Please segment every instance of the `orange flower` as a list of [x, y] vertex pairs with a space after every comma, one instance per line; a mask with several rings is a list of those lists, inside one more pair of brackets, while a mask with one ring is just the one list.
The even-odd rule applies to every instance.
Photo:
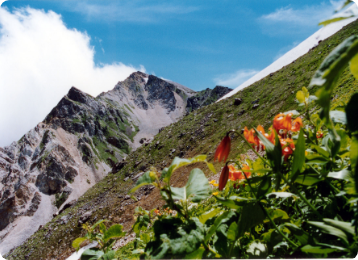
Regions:
[[321, 131], [317, 131], [316, 136], [318, 138], [322, 138], [323, 136], [323, 132]]
[[222, 160], [226, 161], [228, 156], [230, 152], [231, 146], [231, 140], [228, 134], [223, 138], [223, 139], [217, 148], [214, 157], [214, 162], [217, 158], [220, 163]]
[[292, 124], [291, 120], [292, 114], [290, 113], [286, 115], [281, 113], [277, 115], [276, 115], [273, 121], [273, 127], [277, 130], [275, 131], [279, 132], [279, 130], [283, 129], [289, 131], [287, 130], [291, 130], [292, 126]]
[[275, 135], [274, 131], [272, 127], [271, 127], [268, 129], [272, 131], [271, 132], [270, 134], [265, 133], [264, 135], [271, 143], [275, 144]]
[[232, 165], [227, 166], [229, 167], [229, 179], [233, 181], [235, 181], [239, 179], [243, 179], [242, 172], [237, 170], [233, 165]]
[[[245, 170], [249, 170], [250, 168], [247, 164], [243, 164], [242, 169]], [[248, 179], [251, 175], [251, 172], [245, 171], [244, 172], [244, 173]]]
[[219, 180], [219, 190], [222, 191], [226, 184], [229, 176], [229, 167], [226, 165], [225, 165], [222, 170], [221, 173]]
[[245, 126], [244, 131], [244, 136], [246, 140], [250, 143], [258, 146], [260, 142], [258, 137], [257, 137], [254, 129], [247, 130], [249, 129]]
[[299, 131], [302, 126], [303, 126], [302, 119], [299, 117], [297, 117], [292, 123], [291, 131], [295, 132]]
[[265, 130], [264, 130], [263, 126], [259, 125], [258, 124], [257, 131], [263, 134], [265, 134]]
[[295, 147], [294, 143], [292, 139], [286, 138], [288, 139], [280, 139], [280, 141], [282, 148], [282, 153], [284, 156], [284, 160], [287, 161], [288, 157], [292, 154]]

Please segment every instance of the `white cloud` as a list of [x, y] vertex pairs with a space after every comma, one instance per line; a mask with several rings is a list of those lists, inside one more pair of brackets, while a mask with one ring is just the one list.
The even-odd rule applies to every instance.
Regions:
[[94, 47], [90, 46], [90, 37], [85, 33], [66, 28], [60, 16], [53, 12], [46, 12], [30, 8], [16, 10], [12, 13], [5, 9], [0, 7], [0, 146], [5, 146], [18, 139], [42, 120], [68, 91], [72, 85], [94, 96], [113, 88], [118, 81], [123, 80], [133, 72], [139, 70], [145, 71], [144, 67], [137, 68], [119, 63], [95, 65], [94, 60]]
[[[331, 1], [328, 3], [323, 2], [315, 5], [305, 6], [299, 9], [295, 9], [290, 6], [283, 7], [278, 9], [271, 13], [262, 16], [258, 19], [259, 23], [263, 26], [265, 33], [274, 35], [277, 34], [298, 34], [303, 32], [310, 28], [316, 27], [320, 21], [325, 20], [332, 16], [333, 12], [337, 9], [342, 5], [342, 1]], [[278, 25], [275, 28], [274, 25]]]
[[113, 21], [142, 22], [156, 22], [160, 19], [167, 17], [168, 18], [173, 18], [173, 15], [180, 15], [190, 13], [198, 10], [198, 8], [193, 6], [183, 6], [178, 4], [174, 5], [169, 3], [149, 3], [152, 1], [144, 0], [126, 0], [109, 2], [99, 1], [92, 1], [90, 2], [81, 0], [76, 2], [70, 1], [63, 1], [63, 4], [70, 7], [70, 11], [81, 13], [91, 19], [97, 19]]
[[251, 69], [241, 69], [243, 70], [238, 70], [237, 72], [230, 74], [223, 74], [215, 78], [214, 81], [217, 85], [220, 85], [228, 87], [234, 88], [238, 87], [241, 83], [245, 82], [245, 81], [259, 72], [259, 71]]

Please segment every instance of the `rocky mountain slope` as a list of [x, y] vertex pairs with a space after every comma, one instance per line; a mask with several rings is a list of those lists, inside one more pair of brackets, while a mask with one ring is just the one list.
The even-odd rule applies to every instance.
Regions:
[[[140, 206], [148, 210], [164, 205], [159, 192], [143, 186], [135, 195], [138, 201], [133, 200], [126, 194], [142, 173], [151, 166], [161, 170], [170, 164], [172, 159], [176, 156], [188, 158], [200, 154], [208, 154], [208, 160], [212, 160], [216, 146], [229, 129], [241, 129], [245, 126], [252, 127], [263, 124], [266, 129], [275, 115], [280, 112], [296, 109], [295, 96], [296, 91], [308, 85], [313, 74], [325, 57], [342, 41], [353, 34], [358, 34], [358, 22], [356, 21], [326, 40], [322, 41], [318, 46], [292, 63], [237, 93], [233, 96], [222, 101], [201, 108], [188, 114], [179, 121], [168, 125], [155, 136], [152, 142], [146, 143], [129, 154], [126, 159], [115, 164], [113, 175], [109, 174], [92, 187], [75, 202], [41, 228], [21, 245], [7, 254], [6, 259], [66, 259], [74, 250], [71, 246], [72, 240], [85, 234], [80, 225], [84, 223], [92, 224], [101, 219], [107, 219], [114, 223], [121, 223], [126, 231], [130, 231], [134, 220], [133, 215], [135, 207]], [[333, 103], [347, 102], [348, 97], [354, 92], [358, 90], [358, 84], [347, 68], [341, 77], [335, 90]], [[183, 186], [192, 167], [201, 167], [208, 176], [210, 172], [202, 165], [192, 165], [176, 171], [173, 175], [173, 185], [177, 187]], [[232, 154], [244, 153], [247, 149], [242, 140], [235, 137], [232, 141]], [[118, 251], [119, 255], [129, 257], [133, 247], [130, 243]], [[214, 163], [218, 172], [222, 164]]]
[[23, 136], [18, 142], [13, 142], [10, 146], [0, 149], [0, 252], [5, 253], [13, 247], [19, 245], [42, 225], [46, 224], [59, 212], [72, 203], [88, 189], [107, 175], [118, 162], [123, 162], [124, 158], [133, 150], [137, 149], [142, 143], [147, 142], [162, 128], [176, 121], [183, 116], [188, 106], [187, 99], [197, 93], [175, 82], [169, 82], [141, 72], [137, 72], [132, 74], [124, 81], [117, 84], [113, 90], [101, 94], [95, 98], [72, 87], [68, 93], [48, 115], [43, 122], [39, 123], [36, 127]]

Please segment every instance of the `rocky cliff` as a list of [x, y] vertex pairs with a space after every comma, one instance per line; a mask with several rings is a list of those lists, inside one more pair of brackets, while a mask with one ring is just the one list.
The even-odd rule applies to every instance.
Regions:
[[187, 100], [197, 93], [177, 83], [167, 81], [141, 72], [137, 72], [132, 74], [125, 80], [117, 84], [113, 90], [101, 94], [95, 98], [73, 87], [44, 120], [26, 134], [17, 142], [13, 142], [10, 146], [0, 149], [0, 252], [5, 253], [12, 248], [20, 244], [61, 210], [67, 207], [87, 190], [110, 172], [112, 168], [125, 163], [126, 156], [145, 142], [150, 142], [154, 135], [158, 133], [159, 129], [177, 121], [189, 109], [196, 109], [197, 105], [191, 107]]
[[216, 101], [223, 96], [232, 91], [232, 89], [227, 87], [220, 86], [216, 86], [213, 90], [208, 88], [204, 90], [198, 92], [194, 95], [188, 98], [187, 102], [186, 111], [190, 112], [199, 108], [203, 106], [209, 105]]

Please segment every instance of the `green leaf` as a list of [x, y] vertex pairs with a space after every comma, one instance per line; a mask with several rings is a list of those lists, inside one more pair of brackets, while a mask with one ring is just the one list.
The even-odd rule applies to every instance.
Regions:
[[238, 237], [240, 237], [248, 230], [252, 227], [258, 225], [262, 223], [266, 217], [266, 216], [262, 209], [258, 203], [254, 203], [256, 204], [250, 204], [243, 206], [242, 212], [239, 220], [238, 225], [239, 230]]
[[199, 219], [201, 223], [205, 224], [205, 223], [207, 220], [212, 218], [219, 214], [221, 211], [222, 210], [218, 208], [215, 208], [211, 209], [211, 210], [204, 213], [199, 216]]
[[194, 202], [199, 202], [207, 198], [211, 195], [211, 188], [209, 184], [208, 180], [205, 175], [200, 169], [196, 168], [191, 171], [188, 181], [185, 186], [186, 187], [179, 188], [171, 187], [172, 194], [172, 198], [175, 199], [182, 200], [186, 200], [189, 198]]
[[140, 176], [136, 183], [136, 186], [132, 188], [129, 192], [129, 194], [133, 193], [138, 189], [143, 186], [147, 185], [151, 185], [153, 181], [150, 175], [150, 171], [146, 171], [142, 176]]
[[219, 226], [223, 223], [227, 221], [232, 218], [235, 214], [234, 212], [230, 211], [225, 211], [223, 214], [216, 218], [213, 225], [211, 226], [206, 235], [204, 241], [204, 243], [208, 243], [208, 242], [216, 231]]
[[358, 36], [354, 35], [345, 40], [340, 44], [327, 56], [318, 69], [312, 79], [310, 83], [309, 88], [313, 88], [315, 86], [321, 87], [316, 93], [317, 99], [317, 103], [322, 106], [321, 118], [325, 120], [326, 126], [330, 129], [332, 128], [330, 122], [329, 112], [330, 108], [330, 101], [331, 97], [335, 84], [345, 67], [348, 63], [358, 52]]
[[227, 232], [227, 238], [232, 241], [236, 241], [238, 232], [238, 224], [237, 226], [236, 222], [232, 222]]
[[185, 159], [177, 157], [175, 157], [172, 163], [169, 167], [164, 169], [162, 173], [163, 181], [168, 183], [171, 177], [171, 176], [175, 170], [186, 165], [198, 162], [204, 162], [208, 164], [209, 169], [215, 173], [217, 173], [216, 172], [213, 166], [209, 164], [206, 160], [207, 155], [198, 155], [190, 159]]
[[236, 210], [240, 209], [240, 207], [256, 201], [255, 199], [248, 198], [235, 196], [231, 196], [228, 198], [216, 197], [217, 201], [224, 205], [228, 207]]
[[333, 122], [336, 123], [340, 123], [346, 125], [347, 123], [346, 113], [342, 111], [330, 111], [330, 116]]
[[348, 240], [346, 234], [341, 230], [334, 227], [330, 225], [328, 225], [322, 222], [311, 221], [307, 221], [307, 223], [315, 226], [319, 228], [325, 233], [336, 236], [340, 238], [348, 244]]
[[321, 25], [326, 26], [332, 23], [347, 19], [355, 16], [350, 16], [348, 17], [338, 17], [330, 19], [323, 21], [318, 24], [319, 26]]
[[300, 243], [302, 245], [304, 245], [308, 243], [309, 236], [307, 232], [304, 231], [304, 230], [293, 224], [288, 222], [285, 222], [284, 224], [291, 232]]
[[100, 223], [99, 226], [99, 228], [102, 234], [104, 234], [106, 231], [106, 226], [102, 223]]
[[111, 250], [109, 251], [100, 257], [100, 260], [111, 260], [115, 258], [115, 251], [113, 250]]
[[265, 146], [267, 157], [270, 161], [272, 167], [275, 172], [280, 172], [282, 161], [281, 156], [282, 158], [282, 151], [279, 139], [277, 134], [275, 131], [275, 145], [274, 145], [260, 132], [255, 128], [254, 128], [258, 137]]
[[328, 254], [336, 251], [336, 249], [330, 248], [322, 248], [317, 246], [305, 245], [305, 246], [301, 248], [301, 251], [305, 253], [318, 254]]
[[204, 247], [199, 247], [197, 250], [191, 253], [186, 255], [184, 259], [202, 259], [205, 252], [206, 251]]
[[108, 220], [102, 220], [104, 219], [98, 221], [90, 228], [93, 230], [99, 225], [104, 222], [108, 222]]
[[88, 240], [87, 238], [83, 237], [78, 237], [80, 238], [76, 238], [72, 243], [72, 247], [76, 249], [77, 252], [78, 250], [79, 249], [81, 244], [85, 241]]
[[306, 174], [304, 175], [300, 175], [296, 178], [295, 182], [296, 182], [303, 185], [308, 186], [314, 185], [314, 184], [323, 180], [322, 178], [319, 178], [317, 174]]
[[342, 170], [338, 172], [332, 172], [328, 173], [327, 177], [331, 178], [344, 180], [349, 181], [349, 177], [351, 173], [349, 170], [345, 169]]
[[112, 225], [104, 234], [104, 240], [106, 243], [109, 239], [118, 238], [124, 236], [126, 233], [122, 231], [123, 226], [119, 224], [114, 224], [116, 225]]
[[104, 256], [104, 252], [98, 249], [89, 249], [85, 250], [82, 254], [80, 259], [83, 260], [98, 260], [103, 254]]
[[[273, 221], [275, 219], [285, 220], [289, 219], [289, 218], [288, 214], [284, 211], [280, 209], [267, 209], [268, 213]], [[268, 222], [271, 220], [267, 219], [263, 222]]]
[[257, 190], [256, 198], [259, 199], [262, 197], [271, 190], [272, 187], [271, 182], [271, 176], [267, 176], [267, 175], [262, 177], [262, 180]]
[[302, 87], [302, 91], [304, 95], [305, 98], [308, 98], [309, 96], [309, 92], [307, 88], [306, 87]]
[[351, 72], [358, 81], [358, 54], [356, 54], [350, 61], [350, 68]]
[[305, 140], [303, 131], [301, 128], [299, 135], [297, 142], [296, 142], [293, 160], [291, 174], [290, 179], [291, 177], [291, 181], [295, 181], [296, 178], [301, 171], [304, 165], [305, 161]]
[[306, 164], [314, 164], [323, 165], [328, 163], [329, 161], [329, 159], [320, 155], [316, 154], [310, 154], [306, 155]]
[[351, 166], [354, 178], [354, 184], [355, 182], [354, 188], [355, 186], [355, 192], [358, 192], [358, 138], [353, 136], [350, 149], [350, 156]]
[[345, 232], [350, 234], [354, 236], [355, 235], [355, 231], [354, 228], [351, 223], [347, 222], [340, 221], [326, 218], [324, 218], [323, 221], [329, 225], [330, 225], [344, 231]]
[[[312, 145], [312, 146], [317, 152], [319, 154], [326, 158], [328, 160], [329, 160], [330, 154], [328, 151], [321, 147], [317, 145]], [[311, 158], [311, 156], [308, 156], [308, 158]]]

